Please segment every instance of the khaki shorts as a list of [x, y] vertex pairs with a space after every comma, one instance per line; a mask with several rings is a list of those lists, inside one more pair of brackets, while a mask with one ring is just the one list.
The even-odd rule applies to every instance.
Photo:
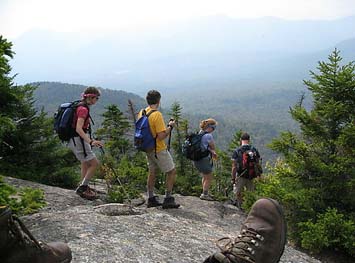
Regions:
[[245, 187], [248, 191], [253, 191], [255, 190], [255, 186], [254, 185], [253, 180], [247, 179], [243, 177], [237, 177], [236, 182], [236, 195], [241, 194]]
[[[83, 140], [87, 156], [85, 158], [82, 142], [83, 141], [79, 138], [81, 137], [75, 137], [71, 139], [70, 140], [67, 145], [73, 152], [78, 160], [81, 162], [84, 162], [89, 161], [95, 158], [96, 158], [96, 156], [93, 152], [91, 147], [89, 143], [88, 143]], [[75, 140], [75, 144], [74, 145], [73, 139]]]
[[169, 172], [175, 168], [175, 165], [169, 151], [168, 152], [166, 149], [159, 152], [157, 152], [157, 158], [155, 157], [155, 153], [154, 151], [146, 153], [147, 157], [148, 165], [149, 170], [157, 171], [158, 167], [162, 172], [166, 173]]

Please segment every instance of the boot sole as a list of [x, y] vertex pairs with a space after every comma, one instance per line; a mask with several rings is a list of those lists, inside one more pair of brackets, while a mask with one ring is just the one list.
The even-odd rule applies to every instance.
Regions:
[[279, 262], [284, 252], [285, 247], [287, 240], [287, 228], [286, 223], [282, 206], [276, 201], [270, 198], [265, 198], [267, 199], [273, 203], [279, 213], [282, 220], [282, 227], [284, 230], [284, 234], [285, 235], [281, 236], [282, 246], [282, 248], [280, 248], [280, 253], [279, 258], [274, 262]]

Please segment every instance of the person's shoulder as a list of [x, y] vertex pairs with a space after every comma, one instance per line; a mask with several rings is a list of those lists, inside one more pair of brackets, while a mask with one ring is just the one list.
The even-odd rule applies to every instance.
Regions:
[[154, 112], [151, 112], [150, 115], [149, 119], [154, 122], [164, 122], [164, 120], [163, 116], [161, 112], [157, 110], [154, 110]]
[[88, 106], [83, 104], [79, 104], [76, 109], [76, 111], [84, 112], [88, 112], [89, 111], [89, 107]]
[[252, 145], [249, 147], [253, 150], [258, 151], [258, 149], [254, 146]]
[[203, 136], [207, 138], [213, 138], [212, 134], [210, 133], [204, 133]]

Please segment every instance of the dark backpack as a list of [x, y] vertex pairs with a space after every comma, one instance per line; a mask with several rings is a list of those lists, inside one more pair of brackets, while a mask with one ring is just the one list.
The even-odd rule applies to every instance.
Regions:
[[150, 129], [148, 117], [154, 112], [156, 112], [156, 110], [152, 110], [147, 114], [144, 108], [142, 111], [142, 115], [135, 123], [134, 148], [138, 150], [145, 151], [153, 149], [153, 148], [156, 149], [156, 138], [153, 137]]
[[238, 148], [238, 176], [243, 177], [248, 179], [252, 179], [257, 177], [261, 175], [263, 171], [262, 172], [262, 167], [260, 163], [260, 156], [258, 156], [257, 151], [254, 147], [250, 147], [248, 148], [240, 147], [242, 148]]
[[[77, 107], [81, 105], [88, 108], [89, 111], [89, 108], [84, 104], [79, 104], [82, 102], [79, 100], [77, 101], [69, 102], [61, 104], [58, 109], [54, 116], [54, 129], [58, 136], [62, 141], [68, 141], [75, 136], [77, 136], [76, 129], [73, 125], [75, 111], [76, 111]], [[91, 118], [89, 113], [87, 118]]]
[[190, 133], [186, 138], [182, 146], [182, 152], [184, 156], [188, 159], [195, 161], [197, 161], [203, 158], [208, 156], [210, 153], [208, 150], [202, 149], [201, 144], [202, 136], [206, 134], [204, 133]]

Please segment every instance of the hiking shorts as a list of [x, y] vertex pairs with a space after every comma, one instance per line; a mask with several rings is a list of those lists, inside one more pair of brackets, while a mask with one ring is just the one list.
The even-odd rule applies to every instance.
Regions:
[[243, 177], [237, 177], [236, 180], [236, 195], [241, 194], [245, 187], [248, 191], [254, 191], [255, 187], [252, 179], [248, 179]]
[[169, 172], [175, 168], [175, 165], [171, 156], [170, 152], [165, 149], [159, 152], [157, 152], [157, 158], [155, 157], [155, 153], [154, 151], [148, 152], [146, 153], [147, 157], [149, 171], [150, 170], [156, 171], [159, 168], [161, 171], [165, 173]]
[[[79, 137], [75, 137], [71, 139], [70, 140], [67, 145], [73, 152], [78, 160], [81, 162], [86, 162], [96, 158], [96, 156], [92, 150], [90, 144], [83, 140], [86, 153], [86, 156], [85, 156], [81, 138]], [[75, 140], [75, 145], [74, 143]], [[74, 138], [74, 142], [73, 140]]]
[[194, 165], [199, 172], [204, 174], [208, 174], [212, 172], [213, 170], [213, 163], [210, 156], [208, 156], [196, 161], [194, 161]]

